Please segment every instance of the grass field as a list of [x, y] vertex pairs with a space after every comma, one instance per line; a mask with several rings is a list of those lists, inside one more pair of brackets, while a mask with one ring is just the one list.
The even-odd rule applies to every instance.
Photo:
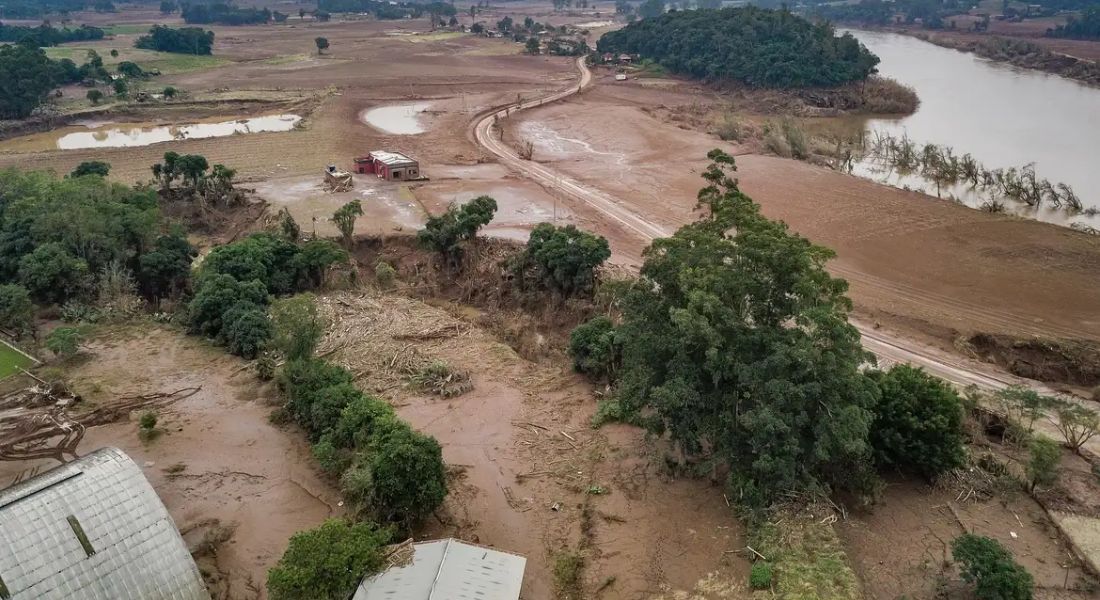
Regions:
[[88, 50], [94, 49], [102, 58], [105, 66], [109, 69], [124, 61], [136, 62], [143, 70], [159, 69], [162, 74], [167, 75], [194, 71], [217, 67], [230, 62], [224, 58], [207, 55], [178, 54], [131, 48], [117, 48], [120, 54], [116, 57], [110, 55], [109, 50], [102, 47], [93, 48], [86, 46], [64, 46], [44, 48], [48, 57], [55, 60], [66, 58], [71, 59], [79, 65], [86, 60]]
[[0, 341], [0, 380], [18, 372], [20, 368], [28, 368], [34, 363], [31, 359], [13, 348], [6, 343]]

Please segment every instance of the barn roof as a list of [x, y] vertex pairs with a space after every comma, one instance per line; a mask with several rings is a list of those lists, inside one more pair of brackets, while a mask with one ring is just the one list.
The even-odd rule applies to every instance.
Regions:
[[351, 600], [518, 600], [526, 561], [524, 557], [450, 539], [415, 544], [412, 560], [406, 564], [392, 567], [382, 573], [363, 580]]
[[416, 164], [416, 161], [400, 153], [381, 150], [370, 151], [371, 157], [389, 166], [397, 166], [407, 164]]
[[22, 600], [210, 600], [200, 575], [172, 519], [137, 464], [118, 448], [104, 448], [0, 492], [0, 593], [0, 597]]

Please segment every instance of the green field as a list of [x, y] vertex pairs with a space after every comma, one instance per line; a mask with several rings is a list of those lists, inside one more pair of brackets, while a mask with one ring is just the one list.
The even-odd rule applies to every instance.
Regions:
[[26, 369], [32, 365], [33, 361], [25, 355], [16, 350], [4, 342], [0, 342], [0, 380], [18, 372], [20, 368]]
[[88, 50], [93, 49], [100, 55], [108, 69], [115, 67], [121, 61], [132, 61], [145, 70], [158, 69], [164, 75], [181, 73], [213, 68], [228, 63], [228, 59], [207, 55], [178, 54], [131, 48], [118, 48], [119, 56], [113, 58], [110, 54], [110, 47], [63, 46], [44, 49], [48, 57], [57, 61], [66, 57], [79, 65], [85, 62]]

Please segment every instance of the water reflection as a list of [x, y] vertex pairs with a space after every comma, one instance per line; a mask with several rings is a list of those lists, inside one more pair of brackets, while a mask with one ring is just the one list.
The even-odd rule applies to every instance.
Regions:
[[164, 126], [118, 126], [65, 134], [57, 139], [57, 149], [71, 149], [144, 146], [157, 143], [187, 139], [198, 139], [250, 133], [284, 131], [291, 130], [301, 119], [300, 115], [282, 114], [257, 117], [231, 121]]

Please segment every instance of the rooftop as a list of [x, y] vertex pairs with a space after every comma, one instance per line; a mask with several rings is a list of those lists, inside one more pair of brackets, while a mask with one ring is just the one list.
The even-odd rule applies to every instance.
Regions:
[[382, 573], [363, 580], [351, 600], [518, 600], [526, 561], [524, 557], [479, 546], [452, 539], [415, 543], [412, 559], [406, 564], [392, 567]]
[[106, 447], [0, 492], [0, 597], [15, 600], [209, 600], [204, 583], [172, 519], [137, 464], [120, 450]]
[[392, 166], [404, 164], [415, 164], [416, 161], [400, 153], [381, 150], [370, 151], [370, 156], [379, 161], [387, 165]]

